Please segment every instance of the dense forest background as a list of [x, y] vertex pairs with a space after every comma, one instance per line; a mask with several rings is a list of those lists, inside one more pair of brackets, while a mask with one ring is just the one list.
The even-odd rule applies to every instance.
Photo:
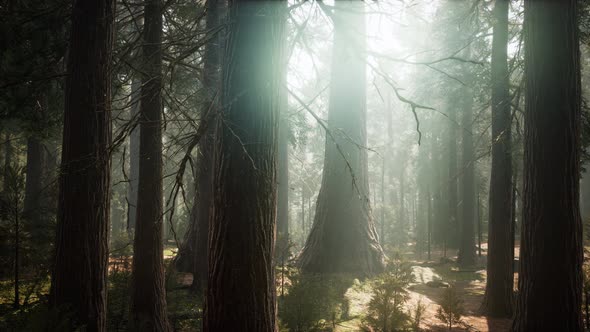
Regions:
[[590, 181], [587, 176], [590, 121], [587, 105], [590, 52], [590, 8], [587, 1], [509, 0], [264, 1], [226, 0], [92, 0], [80, 1], [0, 0], [0, 330], [13, 331], [446, 331], [590, 331], [590, 273], [584, 232], [590, 217]]

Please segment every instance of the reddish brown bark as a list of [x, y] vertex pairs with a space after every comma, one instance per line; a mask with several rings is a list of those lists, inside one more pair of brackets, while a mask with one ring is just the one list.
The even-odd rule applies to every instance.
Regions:
[[209, 250], [209, 269], [203, 331], [210, 332], [236, 331], [253, 332], [273, 332], [277, 329], [276, 316], [274, 266], [273, 262], [276, 214], [276, 175], [279, 99], [282, 57], [281, 51], [286, 2], [258, 1], [230, 1], [222, 90], [224, 107], [219, 119], [216, 135], [216, 146], [214, 166], [214, 207], [210, 225]]
[[364, 4], [359, 1], [336, 1], [334, 13], [334, 39], [328, 124], [322, 183], [317, 202], [314, 223], [306, 244], [299, 258], [299, 264], [304, 271], [313, 272], [350, 272], [362, 274], [371, 274], [381, 271], [384, 265], [384, 256], [373, 221], [369, 202], [368, 169], [367, 151], [363, 148], [366, 144], [366, 64], [364, 58], [364, 50], [366, 46]]
[[526, 91], [525, 128], [523, 215], [520, 255], [521, 259], [516, 314], [512, 328], [513, 331], [583, 331], [581, 310], [582, 298], [582, 262], [583, 258], [582, 227], [579, 208], [580, 134], [581, 98], [579, 36], [577, 21], [578, 0], [552, 1], [524, 0], [524, 31]]
[[[199, 145], [199, 153], [197, 163], [197, 189], [196, 220], [194, 221], [196, 226], [193, 258], [193, 288], [203, 291], [206, 287], [208, 263], [208, 241], [210, 214], [213, 196], [213, 162], [214, 138], [215, 128], [211, 124]], [[218, 112], [218, 97], [220, 86], [220, 75], [222, 42], [221, 33], [217, 33], [206, 47], [204, 58], [204, 78], [203, 82], [206, 89], [206, 103], [201, 110], [201, 119], [207, 118], [208, 112]], [[224, 9], [222, 0], [208, 0], [206, 4], [207, 10], [207, 30], [212, 31], [220, 28], [221, 18]]]
[[[207, 125], [206, 131], [199, 144], [196, 162], [197, 167], [195, 177], [195, 197], [191, 210], [188, 229], [176, 260], [176, 268], [181, 271], [192, 272], [194, 277], [192, 288], [199, 292], [205, 289], [207, 277], [207, 259], [210, 213], [212, 202], [213, 162], [215, 126]], [[223, 40], [221, 31], [222, 17], [224, 13], [224, 1], [216, 0], [207, 0], [206, 5], [206, 29], [214, 34], [205, 46], [203, 64], [203, 83], [204, 87], [203, 104], [199, 111], [202, 122], [211, 116], [210, 112], [217, 113], [220, 88], [221, 53]]]
[[492, 62], [492, 161], [490, 185], [489, 207], [488, 244], [486, 289], [481, 310], [492, 317], [511, 317], [513, 308], [513, 258], [512, 201], [511, 112], [510, 103], [508, 64], [507, 55], [509, 4], [509, 0], [497, 0], [493, 11], [495, 20], [493, 29]]
[[162, 181], [163, 176], [162, 163], [162, 100], [161, 96], [162, 84], [162, 8], [163, 4], [161, 0], [148, 0], [145, 4], [144, 15], [143, 48], [143, 85], [141, 89], [141, 95], [139, 120], [140, 130], [138, 193], [135, 228], [132, 276], [132, 289], [130, 326], [133, 331], [168, 331], [170, 327], [167, 320], [165, 280], [163, 257], [162, 226], [163, 222]]
[[69, 328], [84, 326], [87, 331], [106, 331], [106, 306], [110, 181], [110, 166], [109, 147], [111, 140], [111, 56], [113, 36], [115, 1], [90, 1], [76, 1], [73, 7], [68, 70], [66, 82], [62, 160], [60, 183], [55, 262], [51, 288], [50, 303], [53, 308], [70, 313]]

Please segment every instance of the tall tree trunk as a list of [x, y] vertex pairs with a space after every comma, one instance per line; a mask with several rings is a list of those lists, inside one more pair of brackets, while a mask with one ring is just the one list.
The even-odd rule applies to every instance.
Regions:
[[399, 210], [397, 226], [398, 227], [399, 241], [397, 244], [398, 247], [405, 248], [407, 244], [407, 236], [406, 236], [409, 231], [406, 214], [405, 207], [405, 189], [406, 191], [405, 182], [405, 160], [400, 160], [400, 168], [398, 176], [399, 186], [399, 200], [398, 204]]
[[[393, 198], [394, 196], [393, 181], [394, 177], [393, 170], [393, 160], [390, 158], [393, 158], [393, 145], [394, 141], [393, 120], [393, 110], [391, 104], [391, 94], [388, 94], [387, 103], [386, 119], [387, 127], [387, 133], [386, 158], [389, 157], [389, 163], [386, 163], [390, 188], [389, 193], [388, 193], [393, 207], [395, 203]], [[382, 232], [381, 236], [380, 241], [382, 248], [386, 248], [388, 238], [387, 237], [387, 224], [382, 225]]]
[[431, 230], [432, 236], [432, 244], [444, 245], [446, 237], [445, 235], [447, 223], [446, 216], [445, 205], [442, 198], [444, 171], [445, 168], [442, 156], [443, 152], [442, 140], [437, 135], [431, 148], [432, 170], [433, 174], [430, 187], [432, 191], [431, 193], [432, 199], [432, 226]]
[[482, 257], [482, 244], [483, 232], [482, 228], [481, 211], [481, 207], [480, 194], [481, 193], [477, 192], [476, 214], [477, 230], [477, 239], [478, 257]]
[[204, 332], [240, 331], [249, 332], [274, 332], [277, 327], [276, 321], [275, 280], [273, 257], [275, 243], [277, 174], [276, 169], [278, 129], [282, 65], [283, 25], [286, 18], [286, 1], [242, 1], [237, 0], [229, 2], [229, 20], [223, 78], [221, 103], [224, 107], [218, 121], [214, 167], [214, 201], [209, 234], [209, 268], [204, 320]]
[[386, 204], [385, 199], [386, 201], [385, 194], [385, 182], [386, 166], [386, 162], [385, 157], [384, 157], [382, 162], [380, 192], [381, 200], [380, 233], [380, 242], [382, 246], [384, 246], [385, 230], [385, 218], [386, 220], [385, 213], [385, 208]]
[[68, 311], [70, 325], [85, 326], [86, 331], [106, 331], [106, 309], [110, 181], [111, 105], [111, 59], [114, 31], [115, 1], [90, 1], [76, 1], [73, 6], [65, 99], [64, 122], [57, 230], [54, 271], [51, 284], [50, 303], [53, 308]]
[[192, 202], [188, 220], [188, 226], [181, 244], [178, 249], [178, 253], [174, 259], [174, 264], [177, 271], [182, 272], [189, 272], [193, 273], [193, 283], [190, 287], [194, 290], [200, 289], [203, 285], [194, 273], [195, 273], [195, 247], [197, 244], [197, 219], [199, 211], [200, 198], [199, 189], [199, 172], [200, 164], [198, 158], [193, 158], [194, 163], [198, 166], [193, 169], [193, 183], [192, 190], [195, 194]]
[[513, 307], [513, 269], [512, 196], [511, 114], [509, 88], [509, 78], [507, 58], [509, 0], [497, 0], [494, 9], [494, 19], [492, 53], [492, 159], [489, 200], [488, 249], [486, 290], [481, 310], [488, 315], [494, 317], [511, 317]]
[[301, 220], [302, 236], [301, 243], [303, 244], [305, 243], [306, 233], [306, 213], [305, 209], [306, 201], [305, 191], [304, 184], [302, 184], [301, 191]]
[[18, 309], [20, 306], [20, 278], [19, 274], [20, 270], [20, 245], [21, 229], [19, 213], [19, 207], [18, 194], [13, 194], [14, 202], [12, 203], [14, 210], [14, 236], [14, 295], [13, 308]]
[[276, 249], [281, 250], [280, 255], [287, 254], [287, 248], [289, 244], [289, 172], [289, 161], [288, 150], [289, 130], [288, 121], [286, 118], [286, 107], [287, 102], [285, 93], [282, 93], [281, 108], [282, 115], [281, 113], [279, 128], [278, 149], [278, 191], [277, 222], [277, 237], [278, 241]]
[[366, 65], [364, 59], [364, 52], [366, 45], [364, 3], [359, 1], [336, 1], [333, 13], [334, 29], [334, 39], [328, 122], [329, 132], [326, 133], [326, 145], [322, 183], [317, 201], [316, 212], [312, 229], [299, 259], [302, 270], [309, 272], [350, 272], [364, 274], [371, 274], [383, 270], [384, 254], [379, 243], [372, 216], [369, 200], [367, 151], [358, 147], [366, 145]]
[[521, 245], [521, 260], [516, 314], [512, 327], [512, 331], [583, 331], [581, 308], [582, 302], [582, 270], [583, 254], [582, 225], [579, 208], [579, 194], [581, 97], [579, 39], [578, 24], [578, 0], [552, 1], [524, 0], [524, 31], [526, 94], [524, 143], [525, 141], [523, 215]]
[[472, 124], [473, 112], [473, 97], [471, 89], [465, 89], [463, 93], [462, 132], [462, 173], [463, 177], [462, 186], [463, 188], [462, 193], [463, 197], [462, 201], [461, 236], [460, 246], [458, 254], [458, 263], [462, 268], [474, 266], [476, 262], [475, 237], [475, 190], [475, 182], [474, 178], [475, 160], [473, 142]]
[[[208, 124], [204, 135], [199, 144], [196, 163], [195, 186], [196, 198], [193, 203], [189, 219], [189, 226], [175, 263], [178, 270], [193, 273], [193, 280], [192, 289], [199, 292], [205, 289], [207, 277], [207, 249], [210, 214], [212, 199], [213, 156], [215, 129], [213, 125]], [[224, 1], [216, 0], [207, 0], [206, 5], [206, 31], [212, 31], [213, 35], [205, 46], [203, 72], [203, 83], [204, 87], [203, 100], [203, 105], [199, 110], [201, 121], [208, 121], [212, 114], [218, 112], [218, 96], [220, 92], [220, 76], [222, 41], [221, 33], [217, 30], [221, 27], [224, 8]]]
[[27, 152], [26, 175], [24, 206], [24, 217], [28, 220], [31, 232], [32, 242], [37, 245], [40, 245], [40, 239], [46, 229], [42, 224], [42, 205], [41, 196], [43, 187], [44, 151], [43, 145], [37, 137], [29, 137], [27, 140]]
[[581, 188], [580, 189], [580, 205], [581, 215], [583, 222], [589, 221], [590, 215], [590, 164], [585, 164], [585, 171], [583, 174], [580, 184]]
[[[130, 163], [129, 172], [128, 195], [127, 200], [128, 208], [127, 231], [131, 240], [135, 231], [135, 224], [136, 220], [138, 191], [139, 165], [140, 156], [139, 152], [140, 148], [140, 126], [138, 122], [137, 123], [129, 135], [129, 153]], [[131, 118], [135, 121], [139, 120], [140, 116], [141, 90], [141, 78], [135, 77], [132, 82], [131, 89]]]
[[419, 253], [420, 257], [427, 249], [428, 244], [429, 228], [428, 222], [429, 218], [428, 214], [430, 194], [429, 182], [431, 177], [432, 168], [429, 154], [431, 149], [429, 145], [432, 145], [431, 137], [428, 137], [427, 143], [420, 146], [418, 153], [418, 169], [416, 175], [417, 197], [415, 205], [414, 203], [415, 225], [416, 251]]
[[448, 140], [447, 144], [448, 154], [447, 160], [448, 162], [448, 180], [445, 186], [447, 189], [448, 217], [445, 236], [446, 246], [456, 248], [458, 243], [459, 224], [458, 221], [458, 181], [457, 158], [457, 111], [455, 105], [451, 105], [448, 110], [449, 121], [448, 122]]
[[430, 190], [429, 190], [427, 194], [427, 251], [428, 259], [430, 262], [431, 258], [432, 235], [432, 202]]
[[170, 329], [167, 318], [162, 236], [163, 210], [162, 180], [163, 176], [162, 151], [162, 101], [161, 97], [162, 83], [162, 0], [148, 0], [144, 6], [143, 57], [143, 85], [141, 90], [140, 113], [139, 121], [140, 129], [139, 165], [137, 210], [135, 227], [132, 275], [132, 292], [130, 318], [131, 329], [138, 331], [166, 331]]
[[[439, 167], [437, 172], [436, 185], [437, 189], [434, 197], [436, 204], [434, 205], [436, 218], [435, 221], [437, 225], [435, 229], [437, 242], [442, 246], [442, 251], [443, 257], [447, 257], [447, 252], [449, 245], [450, 222], [449, 221], [449, 207], [447, 194], [449, 190], [448, 173], [448, 167]], [[444, 144], [446, 144], [441, 137], [438, 147], [441, 152], [437, 154], [438, 165], [443, 165], [448, 162], [445, 158], [449, 157], [442, 152], [444, 148]]]
[[[196, 233], [196, 241], [193, 245], [194, 249], [193, 258], [193, 288], [204, 292], [207, 280], [208, 258], [208, 238], [213, 186], [213, 154], [215, 129], [213, 125], [209, 125], [204, 136], [199, 145], [199, 155], [197, 164], [198, 170], [197, 206]], [[218, 112], [217, 96], [220, 86], [220, 79], [222, 40], [220, 33], [216, 33], [212, 40], [206, 46], [204, 58], [204, 78], [203, 82], [206, 89], [206, 107], [201, 109], [201, 119], [208, 118], [208, 112]], [[208, 0], [206, 4], [207, 10], [207, 30], [211, 31], [220, 27], [223, 9], [223, 0]]]
[[[519, 182], [518, 175], [518, 167], [514, 167], [512, 174], [512, 180], [511, 193], [512, 193], [511, 204], [511, 251], [513, 266], [513, 270], [516, 269], [514, 260], [516, 256], [515, 252], [516, 250], [517, 226], [517, 216], [522, 214], [522, 208], [520, 208], [520, 211], [517, 211], [517, 204], [522, 207], [522, 195], [519, 201], [517, 195]], [[514, 272], [511, 277], [512, 286], [514, 289]]]
[[[310, 223], [312, 222], [314, 215], [313, 205], [313, 201], [311, 191], [307, 197], [307, 218], [306, 220]], [[306, 236], [302, 242], [302, 244], [304, 244]]]
[[[137, 216], [138, 184], [139, 178], [140, 148], [140, 109], [142, 80], [141, 73], [136, 72], [131, 81], [130, 104], [130, 117], [133, 122], [133, 127], [129, 134], [129, 168], [127, 202], [127, 222], [126, 229], [130, 240], [132, 240], [134, 235]], [[144, 20], [143, 9], [137, 0], [133, 10], [134, 22], [134, 31], [139, 37], [144, 26]], [[142, 48], [137, 48], [133, 53], [133, 59], [137, 68], [141, 68], [142, 64]]]
[[[277, 212], [277, 249], [280, 250], [278, 257], [283, 261], [290, 255], [289, 248], [289, 163], [289, 143], [290, 131], [288, 115], [289, 106], [288, 103], [287, 77], [287, 69], [281, 73], [280, 108], [279, 128], [278, 149], [278, 190], [277, 197], [278, 201]], [[288, 58], [282, 59], [285, 63], [280, 66], [288, 67]], [[287, 44], [285, 39], [284, 43]]]

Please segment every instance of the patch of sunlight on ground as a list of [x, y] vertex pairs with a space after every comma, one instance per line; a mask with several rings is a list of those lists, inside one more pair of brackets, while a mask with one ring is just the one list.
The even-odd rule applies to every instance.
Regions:
[[348, 316], [350, 319], [343, 321], [337, 323], [334, 332], [348, 332], [359, 331], [359, 327], [363, 315], [367, 310], [368, 303], [371, 299], [372, 290], [371, 279], [366, 279], [362, 281], [355, 279], [353, 285], [348, 289], [344, 295], [349, 305]]
[[347, 290], [345, 294], [345, 298], [349, 301], [349, 317], [355, 317], [359, 316], [367, 311], [367, 306], [371, 298], [372, 288], [370, 278], [362, 281], [355, 279], [353, 285]]
[[430, 267], [416, 266], [412, 266], [412, 273], [415, 279], [415, 283], [418, 283], [425, 284], [429, 282], [442, 280], [441, 276], [433, 270], [434, 269]]

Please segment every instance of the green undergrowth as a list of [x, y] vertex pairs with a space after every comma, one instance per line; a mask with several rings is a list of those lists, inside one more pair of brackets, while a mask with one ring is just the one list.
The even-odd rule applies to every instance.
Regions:
[[407, 303], [409, 298], [408, 287], [414, 280], [411, 267], [408, 263], [397, 261], [390, 264], [385, 272], [370, 278], [360, 279], [348, 274], [301, 274], [295, 269], [288, 269], [288, 276], [282, 279], [278, 277], [284, 288], [281, 297], [279, 292], [279, 317], [281, 325], [281, 332], [326, 331], [342, 332], [363, 331], [380, 331], [381, 324], [386, 321], [392, 329], [387, 328], [386, 332], [393, 331], [417, 331], [415, 320], [419, 321], [425, 307], [421, 306], [417, 318], [414, 310]]
[[350, 319], [350, 301], [345, 295], [354, 282], [354, 277], [344, 274], [304, 274], [291, 270], [288, 289], [283, 290], [283, 296], [279, 296], [279, 316], [283, 331], [297, 332], [332, 331], [339, 322]]
[[[200, 331], [201, 327], [202, 309], [201, 296], [193, 292], [187, 287], [177, 282], [178, 278], [178, 273], [173, 271], [166, 275], [166, 289], [167, 305], [169, 322], [174, 331]], [[108, 317], [108, 331], [126, 331], [130, 305], [130, 290], [131, 274], [130, 269], [126, 267], [131, 265], [124, 265], [125, 268], [113, 269], [109, 276]], [[165, 264], [170, 264], [168, 259]]]
[[[21, 299], [21, 306], [17, 309], [13, 308], [14, 296], [14, 284], [12, 280], [0, 280], [0, 331], [46, 331], [49, 323], [52, 331], [68, 331], [67, 327], [69, 320], [66, 310], [48, 310], [47, 302], [51, 279], [47, 276], [39, 280], [23, 280], [20, 287]], [[130, 305], [131, 257], [118, 255], [117, 259], [111, 266], [108, 279], [107, 314], [107, 331], [126, 331]], [[192, 292], [186, 285], [182, 285], [177, 282], [177, 272], [172, 272], [167, 275], [167, 297], [169, 321], [175, 331], [201, 331], [202, 306], [201, 296]]]
[[0, 331], [30, 331], [38, 329], [35, 326], [42, 321], [41, 317], [45, 317], [46, 303], [50, 285], [50, 279], [47, 277], [39, 277], [21, 280], [19, 289], [20, 293], [20, 306], [16, 310], [14, 307], [14, 284], [13, 280], [4, 280], [0, 281]]

